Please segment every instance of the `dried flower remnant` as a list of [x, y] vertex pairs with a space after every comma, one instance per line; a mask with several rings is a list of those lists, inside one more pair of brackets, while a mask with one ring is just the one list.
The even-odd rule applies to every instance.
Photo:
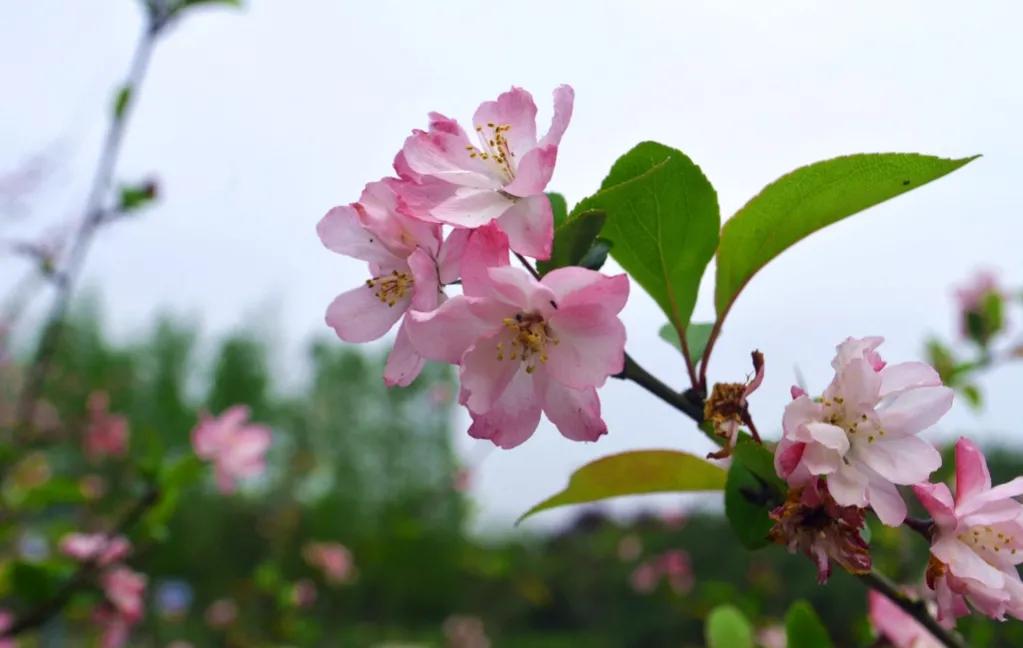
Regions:
[[754, 376], [745, 383], [718, 383], [713, 386], [712, 393], [705, 403], [704, 417], [713, 427], [715, 434], [725, 440], [725, 444], [720, 450], [708, 454], [708, 458], [721, 459], [730, 456], [737, 441], [740, 425], [746, 425], [755, 440], [760, 443], [760, 438], [749, 412], [747, 399], [762, 383], [764, 375], [764, 358], [761, 352], [755, 350], [751, 353], [754, 372]]

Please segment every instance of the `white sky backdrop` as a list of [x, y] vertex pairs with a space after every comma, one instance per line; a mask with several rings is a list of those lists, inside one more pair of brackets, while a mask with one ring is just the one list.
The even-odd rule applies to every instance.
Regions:
[[[297, 355], [310, 334], [325, 332], [321, 314], [332, 296], [364, 279], [364, 267], [323, 250], [313, 228], [328, 207], [356, 199], [364, 183], [389, 173], [392, 157], [411, 128], [422, 127], [431, 109], [468, 121], [477, 104], [516, 84], [531, 89], [546, 121], [553, 87], [565, 81], [576, 88], [575, 117], [563, 141], [552, 187], [572, 201], [593, 192], [616, 157], [642, 139], [655, 139], [685, 150], [714, 182], [725, 217], [777, 176], [807, 162], [860, 151], [915, 151], [958, 157], [981, 152], [985, 157], [949, 177], [839, 224], [792, 249], [758, 276], [735, 306], [711, 371], [718, 379], [742, 379], [752, 347], [766, 352], [768, 378], [751, 403], [762, 431], [775, 437], [797, 364], [813, 389], [825, 386], [833, 346], [847, 335], [884, 334], [889, 361], [918, 358], [927, 333], [952, 334], [950, 286], [978, 267], [1000, 268], [1008, 280], [1023, 283], [1020, 243], [1023, 89], [1020, 82], [1022, 4], [1014, 2], [531, 2], [345, 2], [325, 0], [250, 0], [245, 11], [197, 11], [171, 31], [156, 53], [123, 154], [120, 177], [135, 179], [155, 170], [166, 195], [157, 208], [104, 234], [89, 259], [86, 285], [101, 286], [110, 321], [122, 335], [137, 332], [162, 309], [193, 315], [214, 336], [239, 325], [263, 327], [281, 342], [280, 366], [294, 375]], [[44, 149], [63, 159], [24, 221], [0, 234], [23, 233], [68, 219], [81, 203], [114, 89], [124, 73], [141, 18], [131, 0], [0, 1], [0, 171]], [[632, 384], [611, 381], [602, 394], [610, 434], [594, 445], [567, 442], [545, 423], [530, 442], [511, 452], [490, 452], [474, 487], [480, 528], [497, 533], [528, 506], [562, 486], [571, 470], [599, 456], [637, 447], [680, 447], [703, 453], [708, 447], [685, 419]], [[1014, 413], [1022, 372], [1010, 367], [989, 377], [989, 411], [977, 418], [960, 403], [932, 434], [939, 437], [970, 429], [983, 438], [1017, 439], [1023, 428]], [[681, 360], [655, 336], [664, 316], [636, 285], [623, 317], [631, 334], [627, 349], [654, 373], [681, 387]], [[712, 319], [712, 269], [705, 278], [695, 319]], [[8, 284], [25, 264], [6, 258], [0, 260], [0, 286]], [[459, 430], [459, 447], [473, 458], [485, 452]], [[562, 519], [553, 512], [531, 524], [544, 526]]]

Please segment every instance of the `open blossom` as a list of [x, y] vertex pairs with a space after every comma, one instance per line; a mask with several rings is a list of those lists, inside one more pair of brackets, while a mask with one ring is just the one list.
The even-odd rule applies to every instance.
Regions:
[[249, 407], [236, 404], [217, 417], [205, 415], [192, 432], [193, 449], [200, 458], [213, 461], [218, 486], [223, 493], [233, 492], [236, 486], [236, 480], [257, 476], [265, 470], [265, 454], [271, 443], [271, 432], [267, 426], [248, 423]]
[[500, 95], [497, 100], [482, 103], [472, 119], [477, 141], [475, 145], [457, 122], [437, 113], [430, 113], [429, 131], [414, 130], [395, 161], [395, 169], [406, 182], [399, 187], [409, 206], [433, 221], [471, 229], [496, 221], [508, 237], [513, 251], [544, 260], [550, 256], [553, 232], [553, 218], [550, 202], [543, 192], [552, 176], [560, 141], [573, 113], [574, 91], [563, 84], [554, 91], [554, 113], [549, 131], [538, 139], [536, 125], [536, 108], [532, 96], [524, 89], [514, 88]]
[[985, 458], [977, 446], [963, 437], [956, 443], [956, 492], [954, 499], [947, 485], [926, 483], [914, 485], [914, 492], [933, 518], [935, 526], [927, 575], [928, 584], [936, 593], [939, 607], [938, 618], [947, 625], [953, 625], [956, 618], [969, 613], [968, 603], [979, 612], [995, 619], [1003, 619], [1006, 614], [1023, 619], [1023, 586], [1016, 566], [1023, 561], [1023, 506], [1013, 498], [1023, 495], [1023, 476], [993, 488]]
[[351, 581], [355, 573], [354, 562], [350, 550], [342, 544], [335, 542], [309, 542], [303, 549], [303, 557], [309, 565], [320, 570], [328, 582], [335, 585], [339, 585]]
[[451, 299], [431, 313], [412, 311], [410, 330], [414, 345], [429, 358], [460, 365], [460, 402], [467, 407], [473, 421], [468, 434], [476, 438], [489, 439], [501, 448], [513, 448], [532, 436], [543, 411], [565, 438], [581, 441], [594, 441], [606, 432], [596, 388], [624, 367], [625, 328], [617, 316], [626, 303], [630, 286], [625, 275], [610, 277], [579, 267], [558, 268], [537, 281], [524, 270], [506, 265], [488, 266], [484, 259], [499, 258], [504, 235], [494, 227], [475, 230], [463, 256], [463, 295]]
[[[442, 244], [441, 225], [425, 222], [399, 212], [400, 199], [387, 182], [379, 181], [366, 185], [358, 203], [332, 208], [317, 225], [320, 240], [330, 250], [368, 262], [370, 278], [362, 285], [339, 295], [328, 307], [326, 321], [341, 339], [350, 342], [368, 342], [379, 338], [389, 331], [411, 306], [419, 310], [433, 310], [442, 299], [441, 286], [457, 280], [460, 251], [468, 232], [456, 231]], [[404, 322], [399, 329], [395, 345], [388, 357], [384, 375], [387, 384], [405, 386], [411, 383], [423, 368], [424, 360], [411, 346]]]
[[831, 560], [836, 562], [851, 573], [862, 574], [870, 571], [872, 562], [868, 547], [862, 536], [861, 531], [865, 524], [864, 509], [848, 506], [840, 506], [829, 493], [827, 484], [816, 478], [803, 485], [791, 488], [785, 502], [771, 511], [770, 516], [776, 523], [769, 533], [770, 539], [779, 544], [785, 545], [792, 554], [799, 550], [816, 563], [818, 571], [818, 581], [823, 584], [830, 578]]
[[94, 562], [100, 566], [106, 566], [124, 559], [131, 552], [131, 544], [125, 537], [120, 535], [112, 537], [101, 533], [94, 534], [70, 533], [62, 538], [60, 542], [60, 549], [65, 554], [83, 562]]
[[85, 430], [84, 441], [84, 451], [91, 461], [95, 461], [106, 456], [123, 456], [127, 450], [128, 434], [128, 423], [126, 418], [109, 412], [109, 398], [105, 392], [95, 392], [89, 396], [88, 405], [89, 421]]
[[871, 623], [880, 635], [889, 641], [894, 648], [941, 648], [945, 645], [940, 642], [922, 625], [914, 618], [885, 596], [875, 590], [870, 590], [868, 596], [868, 616]]
[[132, 622], [141, 619], [143, 612], [143, 597], [146, 586], [146, 576], [136, 572], [125, 566], [121, 565], [109, 569], [101, 575], [101, 584], [105, 595], [110, 603], [119, 615]]
[[839, 505], [857, 507], [871, 506], [884, 524], [898, 527], [906, 517], [906, 505], [896, 487], [925, 481], [941, 463], [940, 454], [931, 444], [916, 436], [939, 420], [951, 406], [954, 392], [942, 384], [937, 372], [925, 363], [915, 362], [887, 365], [875, 351], [884, 338], [870, 337], [861, 339], [850, 338], [838, 346], [832, 365], [837, 374], [819, 401], [794, 390], [795, 399], [786, 407], [783, 420], [783, 437], [775, 452], [776, 471], [793, 486], [803, 485], [817, 476], [826, 476], [829, 493]]

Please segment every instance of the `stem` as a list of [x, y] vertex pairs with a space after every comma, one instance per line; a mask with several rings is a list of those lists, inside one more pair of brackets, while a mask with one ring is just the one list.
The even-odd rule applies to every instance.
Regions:
[[515, 252], [514, 254], [521, 264], [527, 269], [534, 279], [539, 280], [541, 279], [541, 275], [539, 273], [529, 261], [529, 260], [519, 253]]
[[62, 334], [72, 292], [96, 232], [103, 221], [105, 198], [109, 190], [135, 97], [147, 70], [154, 44], [165, 21], [151, 18], [146, 24], [134, 51], [126, 80], [121, 87], [128, 93], [125, 104], [115, 112], [107, 131], [85, 206], [83, 219], [72, 240], [64, 269], [56, 286], [56, 296], [46, 317], [40, 341], [18, 400], [15, 429], [23, 429], [29, 425], [48, 374], [53, 357]]
[[703, 393], [707, 393], [707, 371], [709, 360], [717, 339], [720, 335], [723, 322], [723, 316], [715, 320], [706, 346], [700, 363], [699, 376], [699, 388]]
[[926, 540], [931, 542], [934, 528], [934, 524], [932, 520], [911, 517], [907, 517], [904, 522], [907, 527], [919, 534]]
[[[41, 626], [63, 609], [74, 594], [89, 585], [100, 570], [100, 566], [94, 560], [82, 563], [75, 573], [61, 586], [53, 596], [15, 619], [7, 629], [0, 633], [0, 638], [10, 638]], [[105, 535], [108, 539], [129, 532], [141, 518], [143, 514], [159, 500], [159, 491], [151, 485], [142, 496]]]
[[703, 422], [703, 403], [698, 393], [691, 389], [684, 392], [677, 392], [644, 369], [630, 356], [626, 353], [623, 371], [612, 377], [631, 380], [690, 418], [698, 425]]
[[927, 610], [923, 602], [911, 599], [897, 589], [895, 584], [878, 572], [873, 571], [857, 577], [866, 585], [882, 594], [925, 627], [935, 638], [949, 648], [967, 648], [965, 643], [956, 635], [942, 627], [937, 621]]

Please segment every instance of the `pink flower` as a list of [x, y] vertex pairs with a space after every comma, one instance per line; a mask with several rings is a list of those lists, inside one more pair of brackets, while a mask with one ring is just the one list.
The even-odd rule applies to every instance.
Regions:
[[299, 608], [308, 608], [313, 606], [316, 602], [318, 593], [315, 583], [311, 579], [304, 578], [293, 584], [291, 595], [293, 604]]
[[205, 613], [205, 619], [207, 623], [211, 628], [220, 629], [224, 628], [234, 623], [238, 615], [238, 609], [237, 604], [231, 599], [223, 598], [216, 600], [210, 604]]
[[989, 271], [978, 271], [968, 283], [956, 289], [955, 294], [959, 312], [958, 319], [961, 334], [964, 338], [973, 339], [982, 344], [986, 344], [992, 336], [1005, 326], [1004, 308], [991, 309], [989, 299], [1004, 300], [1005, 292], [1000, 285], [996, 273]]
[[458, 123], [438, 113], [430, 113], [429, 131], [413, 131], [395, 161], [395, 169], [407, 182], [400, 189], [414, 212], [434, 221], [466, 228], [477, 228], [495, 220], [508, 236], [513, 250], [529, 256], [546, 259], [550, 256], [553, 233], [553, 218], [550, 203], [543, 192], [552, 176], [560, 141], [573, 113], [574, 91], [564, 84], [554, 91], [554, 115], [548, 132], [537, 140], [536, 109], [532, 96], [522, 88], [513, 88], [492, 101], [482, 103], [472, 119], [479, 145], [474, 145]]
[[63, 553], [83, 562], [94, 562], [99, 566], [106, 566], [122, 560], [131, 552], [131, 544], [125, 537], [120, 535], [113, 537], [102, 534], [69, 533], [60, 540], [60, 548]]
[[679, 549], [667, 551], [658, 558], [658, 566], [662, 574], [667, 580], [669, 585], [676, 594], [686, 594], [693, 588], [694, 580], [689, 552]]
[[895, 485], [923, 482], [941, 463], [940, 454], [932, 445], [916, 436], [939, 420], [951, 406], [954, 392], [943, 385], [936, 371], [925, 363], [911, 362], [888, 366], [875, 351], [884, 338], [873, 337], [860, 339], [850, 338], [838, 346], [838, 352], [832, 364], [837, 374], [819, 402], [804, 394], [797, 397], [786, 408], [783, 420], [783, 437], [775, 452], [776, 471], [793, 486], [803, 485], [816, 476], [826, 476], [829, 493], [840, 506], [871, 507], [885, 525], [899, 526], [906, 516], [906, 506]]
[[84, 442], [84, 451], [91, 461], [95, 461], [107, 456], [122, 456], [126, 453], [128, 437], [128, 423], [125, 417], [109, 413], [109, 398], [105, 392], [94, 392], [89, 397], [88, 403], [89, 421], [85, 431]]
[[216, 418], [205, 415], [192, 432], [193, 449], [200, 458], [214, 461], [217, 484], [222, 492], [229, 493], [234, 491], [237, 479], [255, 477], [265, 470], [265, 454], [271, 443], [271, 432], [267, 426], [248, 423], [249, 409], [242, 405], [235, 405]]
[[334, 585], [344, 584], [351, 581], [354, 576], [354, 562], [350, 550], [342, 544], [334, 542], [310, 542], [303, 548], [303, 557], [310, 566], [320, 569], [328, 582]]
[[118, 614], [130, 623], [136, 622], [142, 618], [143, 612], [143, 597], [146, 585], [146, 576], [122, 565], [111, 568], [104, 572], [101, 577], [101, 584], [105, 595]]
[[868, 614], [870, 621], [881, 637], [885, 638], [892, 643], [893, 648], [942, 648], [943, 644], [936, 639], [927, 629], [884, 595], [874, 590], [870, 590], [868, 596]]
[[606, 433], [596, 389], [610, 376], [623, 370], [625, 330], [617, 315], [626, 303], [630, 286], [625, 275], [610, 277], [580, 267], [557, 268], [537, 282], [524, 270], [496, 263], [507, 240], [500, 230], [490, 226], [474, 231], [463, 257], [463, 295], [451, 299], [432, 312], [412, 311], [409, 330], [414, 345], [428, 358], [460, 365], [460, 403], [468, 408], [473, 421], [468, 433], [475, 438], [489, 439], [501, 448], [513, 448], [532, 436], [543, 411], [567, 439], [593, 441]]
[[652, 561], [647, 561], [637, 566], [632, 572], [630, 578], [630, 582], [631, 586], [636, 593], [643, 594], [649, 594], [655, 590], [659, 581], [660, 575], [656, 565]]
[[0, 648], [15, 648], [16, 644], [14, 639], [3, 638], [5, 633], [11, 626], [14, 622], [15, 616], [8, 610], [4, 609], [0, 609]]
[[955, 289], [955, 296], [960, 310], [964, 313], [978, 310], [983, 304], [983, 300], [990, 294], [1002, 295], [1003, 293], [998, 281], [997, 274], [991, 271], [985, 270], [976, 273], [968, 283]]
[[937, 594], [939, 620], [951, 626], [957, 617], [969, 614], [967, 602], [984, 615], [1002, 620], [1006, 614], [1023, 619], [1023, 584], [1016, 568], [1023, 560], [1023, 507], [1014, 498], [1023, 494], [1023, 476], [993, 488], [985, 458], [977, 446], [963, 437], [956, 443], [956, 493], [954, 499], [946, 484], [921, 483], [913, 487], [917, 497], [933, 518], [935, 527], [927, 576], [929, 585]]
[[99, 644], [101, 648], [121, 648], [128, 643], [133, 622], [127, 619], [117, 611], [109, 607], [101, 607], [95, 613], [94, 620], [102, 629], [102, 635]]
[[[332, 208], [317, 225], [320, 240], [329, 250], [369, 262], [370, 277], [363, 285], [339, 295], [328, 307], [325, 320], [342, 340], [359, 343], [375, 340], [388, 332], [410, 307], [422, 310], [434, 310], [443, 298], [442, 285], [458, 279], [460, 253], [467, 235], [465, 231], [454, 231], [442, 245], [440, 225], [424, 222], [400, 213], [401, 200], [386, 180], [366, 185], [359, 203]], [[390, 386], [410, 384], [423, 368], [424, 360], [411, 345], [403, 322], [399, 329], [394, 347], [388, 357], [384, 374], [385, 382]]]

